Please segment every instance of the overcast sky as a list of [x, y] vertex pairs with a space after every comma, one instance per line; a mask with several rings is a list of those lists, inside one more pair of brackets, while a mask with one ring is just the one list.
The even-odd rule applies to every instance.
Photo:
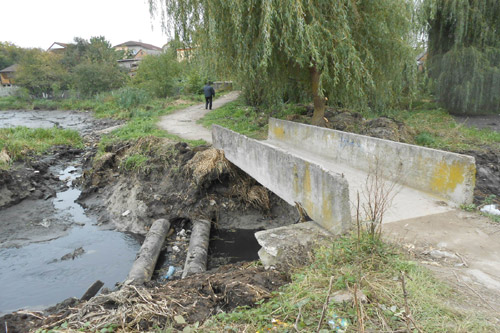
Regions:
[[67, 43], [72, 42], [74, 37], [80, 37], [86, 39], [95, 36], [104, 36], [113, 46], [128, 41], [140, 41], [162, 47], [169, 39], [162, 33], [159, 20], [152, 21], [149, 14], [149, 8], [145, 0], [0, 0], [0, 42], [11, 42], [21, 47], [35, 47], [46, 49], [50, 47], [53, 42], [62, 42]]

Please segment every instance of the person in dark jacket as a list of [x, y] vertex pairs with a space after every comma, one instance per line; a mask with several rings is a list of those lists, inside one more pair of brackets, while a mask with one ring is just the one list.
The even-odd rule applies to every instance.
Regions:
[[215, 95], [215, 91], [213, 87], [211, 86], [211, 82], [208, 82], [203, 88], [205, 98], [206, 102], [206, 109], [212, 109], [212, 99]]

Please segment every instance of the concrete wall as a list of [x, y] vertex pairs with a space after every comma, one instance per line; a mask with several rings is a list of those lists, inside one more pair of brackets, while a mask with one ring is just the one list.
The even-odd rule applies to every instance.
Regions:
[[20, 87], [14, 86], [1, 86], [0, 84], [0, 97], [6, 97], [4, 96], [14, 95], [19, 88]]
[[303, 206], [313, 220], [317, 222], [332, 233], [339, 234], [349, 229], [351, 225], [351, 219], [349, 207], [349, 194], [347, 181], [341, 175], [325, 170], [321, 166], [304, 160], [283, 150], [271, 146], [263, 142], [254, 140], [214, 124], [212, 128], [212, 136], [214, 148], [223, 149], [227, 159], [249, 174], [261, 184], [293, 206], [297, 202]]
[[390, 175], [404, 185], [432, 194], [441, 199], [458, 205], [472, 202], [475, 183], [475, 161], [473, 157], [370, 137], [276, 119], [270, 119], [268, 141], [280, 141], [322, 156], [367, 172], [377, 164], [384, 168], [384, 173]]

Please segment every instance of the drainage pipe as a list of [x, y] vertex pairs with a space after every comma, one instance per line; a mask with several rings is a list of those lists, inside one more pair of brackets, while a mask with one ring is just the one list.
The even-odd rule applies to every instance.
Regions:
[[153, 273], [159, 255], [163, 245], [163, 243], [170, 228], [170, 221], [163, 219], [157, 219], [152, 225], [143, 243], [136, 259], [128, 275], [126, 283], [141, 284], [150, 280]]
[[211, 222], [207, 220], [194, 220], [187, 256], [182, 276], [182, 278], [198, 273], [206, 271], [207, 259]]

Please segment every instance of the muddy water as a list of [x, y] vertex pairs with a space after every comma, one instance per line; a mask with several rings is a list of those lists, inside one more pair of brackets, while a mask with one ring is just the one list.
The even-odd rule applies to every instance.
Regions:
[[[80, 298], [90, 285], [98, 279], [104, 282], [106, 288], [113, 288], [116, 283], [124, 280], [134, 260], [141, 243], [134, 236], [108, 230], [104, 230], [97, 226], [95, 219], [86, 215], [83, 208], [75, 202], [81, 192], [71, 184], [81, 173], [78, 161], [66, 162], [61, 161], [59, 165], [50, 168], [51, 172], [58, 175], [60, 180], [66, 184], [54, 198], [26, 201], [0, 212], [0, 233], [9, 232], [12, 240], [0, 245], [0, 315], [19, 309], [41, 309], [59, 302], [69, 297]], [[30, 111], [31, 118], [39, 119], [40, 115], [47, 116], [42, 124], [57, 122], [58, 126], [80, 129], [85, 128], [85, 118], [91, 115], [86, 115], [74, 122], [71, 117], [61, 119], [57, 113], [55, 118], [51, 118], [43, 112]], [[29, 125], [14, 115], [6, 119], [5, 112], [0, 114], [0, 127], [10, 127], [10, 124]], [[21, 119], [25, 119], [28, 113], [19, 112]], [[40, 230], [41, 237], [36, 236], [36, 230]], [[45, 127], [34, 125], [29, 127]]]
[[258, 243], [254, 233], [261, 230], [239, 229], [231, 229], [229, 230], [213, 230], [210, 238], [209, 251], [209, 257], [207, 265], [208, 270], [224, 264], [233, 263], [244, 261], [251, 261], [259, 259], [258, 252], [261, 247]]
[[15, 111], [0, 111], [0, 128], [7, 128], [21, 126], [32, 128], [50, 128], [55, 126], [70, 129], [77, 130], [81, 132], [86, 132], [92, 129], [93, 121], [92, 123], [93, 118], [91, 112], [59, 111], [56, 110], [52, 111], [29, 111], [17, 110]]

